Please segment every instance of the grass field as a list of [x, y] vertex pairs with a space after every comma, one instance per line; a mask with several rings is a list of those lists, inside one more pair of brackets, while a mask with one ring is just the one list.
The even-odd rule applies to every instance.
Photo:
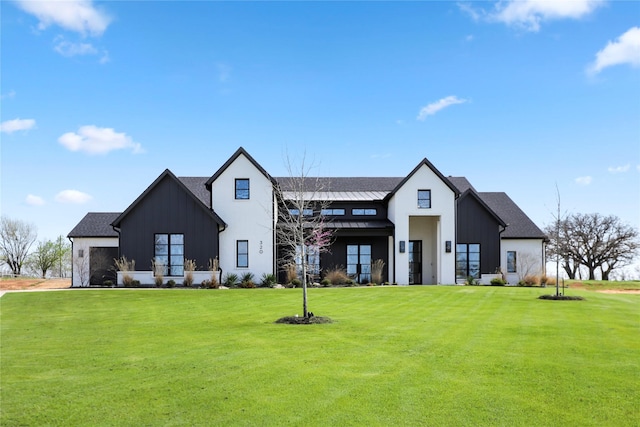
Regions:
[[172, 426], [211, 425], [388, 426], [392, 425], [591, 426], [637, 426], [640, 421], [638, 401], [640, 393], [640, 295], [571, 291], [586, 297], [586, 301], [543, 301], [536, 298], [551, 289], [494, 287], [378, 287], [372, 288], [309, 289], [310, 310], [333, 319], [335, 323], [323, 325], [274, 325], [276, 318], [300, 312], [301, 290], [89, 290], [7, 294], [1, 298], [0, 373], [2, 379], [0, 426]]

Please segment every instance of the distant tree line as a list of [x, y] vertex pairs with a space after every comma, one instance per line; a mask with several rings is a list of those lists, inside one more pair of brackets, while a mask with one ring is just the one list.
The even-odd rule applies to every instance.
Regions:
[[17, 276], [25, 274], [46, 278], [47, 274], [58, 277], [69, 277], [71, 270], [71, 244], [63, 236], [59, 236], [54, 240], [45, 239], [37, 242], [37, 229], [33, 224], [17, 219], [13, 219], [3, 215], [0, 220], [0, 263], [5, 264], [10, 268], [11, 274]]
[[612, 215], [604, 216], [597, 213], [587, 214], [575, 213], [562, 218], [556, 218], [555, 222], [545, 227], [545, 232], [551, 240], [547, 246], [547, 253], [557, 261], [570, 279], [575, 279], [580, 276], [580, 270], [582, 266], [588, 271], [588, 280], [595, 280], [598, 272], [602, 280], [610, 280], [612, 270], [632, 264], [640, 248], [640, 242], [638, 230], [629, 225], [624, 223], [617, 217]]

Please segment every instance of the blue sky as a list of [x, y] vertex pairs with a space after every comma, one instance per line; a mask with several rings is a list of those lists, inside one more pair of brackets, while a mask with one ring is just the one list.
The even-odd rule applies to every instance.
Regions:
[[511, 1], [493, 2], [181, 2], [1, 1], [1, 214], [35, 223], [41, 239], [67, 234], [86, 212], [122, 211], [167, 167], [179, 176], [211, 176], [240, 145], [274, 176], [286, 175], [285, 156], [313, 161], [322, 176], [406, 176], [425, 156], [445, 175], [466, 176], [479, 191], [506, 191], [540, 227], [552, 221], [560, 191], [562, 212], [614, 214], [635, 227], [640, 227], [640, 6], [639, 2], [575, 0], [569, 2]]

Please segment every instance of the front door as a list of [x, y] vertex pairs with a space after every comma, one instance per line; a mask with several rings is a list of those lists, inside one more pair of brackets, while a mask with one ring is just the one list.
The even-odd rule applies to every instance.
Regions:
[[347, 245], [347, 274], [359, 283], [369, 283], [371, 280], [371, 245]]
[[408, 256], [409, 254], [409, 284], [422, 284], [422, 241], [418, 240], [409, 241]]

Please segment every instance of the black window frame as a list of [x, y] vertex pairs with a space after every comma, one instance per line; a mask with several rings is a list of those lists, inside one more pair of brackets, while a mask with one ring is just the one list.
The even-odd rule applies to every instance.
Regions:
[[324, 216], [343, 216], [346, 214], [346, 210], [343, 208], [327, 208], [321, 210], [321, 215]]
[[[236, 240], [236, 268], [249, 268], [249, 240]], [[241, 252], [241, 244], [245, 244], [246, 251]], [[241, 262], [241, 256], [243, 256], [245, 261], [243, 265]]]
[[[481, 268], [481, 243], [458, 243], [456, 246], [456, 262], [455, 266], [456, 270], [456, 280], [465, 280], [470, 277], [474, 279], [480, 279], [482, 275]], [[477, 263], [477, 270], [473, 275], [471, 269], [471, 263]], [[471, 258], [470, 254], [477, 254], [477, 260]], [[471, 251], [471, 247], [477, 247], [477, 251]], [[464, 275], [460, 273], [464, 271]]]
[[[154, 260], [165, 259], [163, 275], [170, 277], [180, 277], [184, 275], [185, 245], [185, 241], [184, 234], [180, 233], [154, 233]], [[166, 243], [158, 243], [158, 236], [166, 236]], [[158, 253], [158, 248], [166, 245], [166, 253]], [[181, 262], [174, 262], [177, 258], [181, 258]], [[182, 247], [181, 251], [177, 250]]]
[[[418, 190], [417, 191], [417, 205], [419, 209], [429, 209], [432, 207], [431, 198], [431, 190], [429, 189], [420, 189]], [[426, 206], [422, 206], [422, 202], [426, 202]], [[423, 197], [426, 195], [428, 197]]]
[[[250, 200], [250, 178], [235, 178], [235, 200]], [[240, 186], [240, 184], [243, 184], [246, 183], [246, 188]]]

